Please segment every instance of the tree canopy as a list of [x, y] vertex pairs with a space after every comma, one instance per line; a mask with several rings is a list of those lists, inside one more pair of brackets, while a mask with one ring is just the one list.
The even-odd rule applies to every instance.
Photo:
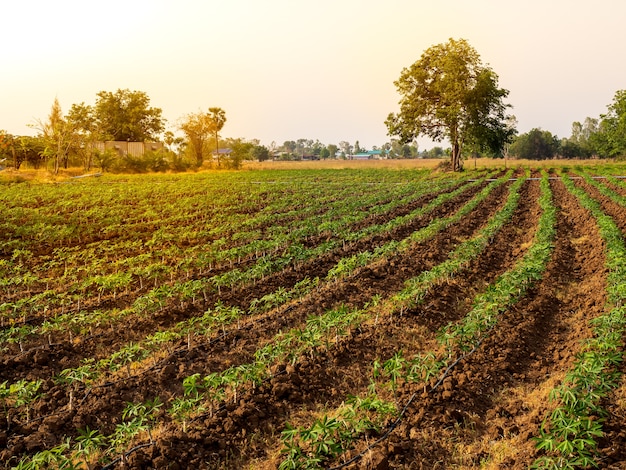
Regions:
[[400, 78], [394, 83], [401, 96], [399, 114], [390, 113], [386, 121], [389, 135], [399, 137], [401, 143], [408, 143], [421, 134], [438, 141], [448, 139], [452, 145], [451, 162], [452, 167], [456, 172], [462, 168], [461, 156], [464, 144], [471, 144], [475, 147], [498, 151], [511, 139], [515, 132], [507, 123], [506, 109], [510, 106], [503, 103], [503, 99], [508, 96], [508, 90], [498, 87], [498, 75], [487, 66], [482, 64], [479, 54], [465, 39], [451, 39], [446, 43], [432, 46], [423, 53], [420, 59], [408, 68], [403, 69]]
[[160, 108], [151, 107], [149, 97], [145, 92], [119, 89], [115, 92], [101, 91], [97, 93], [97, 98], [94, 107], [83, 104], [73, 105], [69, 114], [83, 130], [97, 131], [103, 140], [130, 141], [145, 141], [156, 140], [159, 134], [163, 132], [165, 123]]
[[589, 136], [590, 140], [596, 151], [600, 154], [607, 157], [626, 156], [626, 90], [620, 90], [615, 93], [613, 101], [608, 107], [607, 113], [601, 115], [598, 129]]
[[516, 157], [522, 159], [539, 160], [554, 158], [560, 150], [560, 144], [558, 138], [548, 131], [535, 128], [530, 131], [517, 137], [510, 147], [510, 153]]
[[189, 147], [195, 158], [197, 167], [202, 165], [206, 154], [209, 152], [208, 145], [212, 137], [214, 140], [215, 150], [219, 163], [219, 132], [223, 127], [226, 121], [225, 111], [221, 108], [217, 107], [212, 107], [206, 112], [190, 113], [181, 120], [179, 127], [183, 132], [187, 138]]
[[71, 123], [64, 118], [58, 99], [55, 98], [48, 119], [45, 123], [41, 123], [43, 141], [45, 146], [44, 151], [45, 155], [52, 158], [54, 163], [54, 172], [57, 173], [61, 165], [66, 169], [68, 166], [69, 154], [71, 149], [75, 144], [75, 133]]

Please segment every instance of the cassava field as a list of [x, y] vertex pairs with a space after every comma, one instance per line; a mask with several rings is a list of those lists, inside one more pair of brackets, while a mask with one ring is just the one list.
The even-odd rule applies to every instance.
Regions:
[[626, 167], [600, 165], [580, 167], [473, 168], [459, 175], [411, 168], [273, 170], [149, 176], [120, 176], [0, 184], [0, 467], [21, 469], [271, 469], [330, 468], [335, 469], [626, 468], [626, 389], [623, 356], [626, 324], [626, 179]]

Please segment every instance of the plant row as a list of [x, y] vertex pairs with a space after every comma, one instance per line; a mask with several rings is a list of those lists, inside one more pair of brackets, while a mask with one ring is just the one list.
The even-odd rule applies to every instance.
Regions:
[[[164, 281], [163, 276], [168, 275], [170, 283], [176, 278], [180, 278], [180, 271], [186, 271], [184, 278], [189, 276], [189, 269], [184, 266], [193, 263], [197, 269], [200, 263], [211, 265], [215, 260], [208, 254], [214, 252], [219, 253], [219, 258], [230, 259], [230, 264], [222, 275], [216, 274], [213, 281], [219, 291], [224, 284], [231, 284], [244, 276], [239, 268], [230, 269], [234, 260], [241, 261], [241, 257], [253, 254], [258, 260], [248, 271], [254, 269], [258, 272], [252, 275], [252, 279], [283, 266], [294, 258], [304, 258], [302, 240], [310, 233], [316, 232], [320, 226], [330, 224], [330, 219], [306, 219], [306, 228], [276, 233], [268, 240], [252, 240], [247, 244], [241, 246], [241, 253], [232, 252], [222, 244], [201, 253], [195, 246], [193, 256], [180, 258], [175, 267], [171, 266], [171, 262], [156, 261], [154, 253], [141, 255], [134, 257], [140, 264], [135, 267], [126, 263], [113, 263], [114, 273], [86, 275], [84, 266], [94, 264], [90, 269], [100, 272], [105, 260], [92, 263], [93, 256], [84, 251], [73, 263], [80, 275], [86, 277], [83, 281], [69, 274], [67, 266], [62, 277], [56, 282], [64, 287], [54, 290], [49, 289], [34, 295], [29, 295], [19, 300], [0, 304], [3, 323], [18, 318], [24, 319], [32, 312], [40, 313], [42, 302], [48, 310], [53, 308], [55, 304], [61, 306], [61, 315], [74, 304], [78, 311], [86, 302], [86, 293], [90, 290], [96, 291], [99, 299], [102, 294], [115, 296], [117, 292], [127, 292], [138, 279], [142, 286], [147, 281], [160, 284]], [[348, 234], [350, 226], [344, 218], [330, 225], [338, 235]], [[37, 278], [31, 273], [27, 273], [23, 276], [6, 275], [3, 279], [14, 284], [18, 280]], [[398, 203], [392, 202], [384, 205], [375, 205], [371, 213], [382, 213]], [[354, 211], [354, 204], [360, 201], [354, 197], [349, 204], [343, 204], [347, 209], [342, 209], [341, 213], [349, 213]], [[424, 184], [417, 192], [423, 194], [427, 185]], [[359, 235], [363, 236], [368, 234], [361, 230]], [[68, 257], [64, 255], [65, 263], [68, 264]], [[414, 193], [406, 198], [416, 198]], [[368, 213], [362, 213], [358, 218], [362, 218]], [[324, 250], [327, 245], [322, 245], [319, 249]]]
[[[350, 225], [337, 227], [334, 239], [308, 248], [298, 243], [292, 243], [289, 249], [276, 256], [263, 256], [246, 269], [234, 268], [224, 273], [208, 277], [160, 285], [137, 298], [130, 307], [120, 310], [97, 310], [89, 312], [70, 312], [58, 314], [39, 325], [18, 325], [5, 329], [1, 338], [6, 341], [19, 342], [32, 333], [46, 335], [56, 331], [70, 330], [73, 334], [88, 331], [93, 324], [103, 325], [115, 323], [129, 315], [140, 315], [144, 312], [150, 313], [161, 310], [176, 301], [183, 310], [186, 303], [206, 298], [209, 292], [220, 295], [223, 288], [242, 288], [294, 263], [302, 263], [340, 246], [346, 238], [359, 239], [378, 233], [385, 233], [393, 227], [409, 222], [432, 211], [438, 206], [479, 183], [475, 182], [462, 186], [451, 192], [442, 194], [433, 202], [391, 222], [369, 226], [355, 232], [350, 232]], [[46, 304], [52, 302], [47, 296], [32, 296], [28, 301], [34, 305], [39, 305], [41, 300], [45, 300]], [[128, 279], [128, 273], [120, 273], [116, 278]]]
[[[204, 377], [197, 375], [190, 376], [182, 383], [186, 395], [174, 401], [170, 410], [173, 418], [183, 423], [200, 413], [214, 410], [225, 397], [232, 399], [237, 396], [238, 390], [248, 384], [254, 387], [271, 376], [272, 365], [278, 362], [293, 362], [303, 355], [313, 354], [317, 347], [329, 347], [343, 335], [371, 316], [368, 309], [348, 311], [344, 308], [328, 312], [320, 317], [309, 318], [304, 329], [295, 329], [278, 337], [255, 354], [257, 359], [254, 363], [241, 365]], [[81, 380], [80, 371], [76, 370], [76, 380]], [[514, 194], [519, 188], [520, 182], [512, 193]], [[505, 179], [501, 179], [497, 184], [502, 184]], [[491, 188], [497, 187], [496, 183], [492, 183]], [[440, 225], [441, 229], [448, 225]], [[479, 199], [484, 199], [484, 193]], [[71, 375], [66, 371], [65, 376]]]
[[598, 439], [603, 436], [603, 424], [608, 414], [602, 406], [602, 401], [618, 384], [620, 377], [618, 366], [623, 359], [624, 334], [626, 330], [626, 249], [623, 236], [613, 219], [604, 213], [599, 203], [565, 176], [563, 181], [569, 191], [576, 196], [581, 206], [590, 211], [596, 220], [605, 246], [607, 275], [608, 312], [590, 321], [594, 335], [582, 343], [573, 366], [560, 385], [552, 391], [551, 398], [559, 404], [544, 421], [536, 446], [546, 453], [534, 462], [533, 467], [542, 469], [598, 467], [597, 455]]
[[[549, 260], [555, 235], [556, 210], [552, 203], [548, 180], [544, 178], [542, 182], [542, 194], [540, 198], [542, 213], [533, 244], [525, 255], [513, 268], [502, 275], [481, 294], [476, 297], [471, 310], [461, 321], [448, 324], [438, 337], [439, 349], [405, 357], [401, 350], [385, 361], [374, 361], [369, 396], [379, 390], [392, 390], [396, 405], [394, 418], [389, 426], [389, 431], [394, 428], [417, 394], [413, 394], [406, 403], [397, 403], [397, 390], [402, 383], [432, 383], [431, 392], [438, 388], [452, 367], [476, 350], [497, 322], [499, 315], [524, 295], [528, 287], [539, 280]], [[479, 236], [462, 244], [447, 261], [407, 283], [406, 289], [390, 299], [393, 311], [399, 312], [420, 302], [431, 287], [460, 271], [468, 261], [478, 255], [501, 224], [510, 219], [510, 211], [518, 204], [513, 190], [502, 216], [492, 219]], [[295, 452], [290, 434], [283, 437], [284, 446], [283, 451], [287, 456], [280, 468], [317, 468], [320, 460], [328, 462], [347, 450], [356, 437], [344, 429], [344, 440], [338, 445], [343, 452], [323, 453], [315, 452], [315, 443], [308, 443]], [[361, 432], [355, 427], [354, 434]]]

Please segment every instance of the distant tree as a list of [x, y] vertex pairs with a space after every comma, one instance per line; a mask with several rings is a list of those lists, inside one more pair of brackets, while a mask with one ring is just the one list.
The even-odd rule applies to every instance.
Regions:
[[400, 140], [396, 139], [392, 139], [390, 143], [389, 144], [389, 155], [393, 158], [404, 158], [404, 154], [405, 150], [404, 145]]
[[626, 90], [620, 90], [615, 93], [613, 103], [608, 106], [608, 113], [600, 115], [600, 120], [597, 130], [590, 135], [590, 142], [592, 146], [600, 155], [608, 157], [626, 156]]
[[559, 151], [560, 144], [558, 138], [552, 135], [549, 131], [545, 131], [537, 128], [535, 128], [527, 133], [519, 135], [513, 142], [510, 147], [509, 152], [514, 156], [520, 159], [541, 160], [553, 158]]
[[145, 92], [119, 89], [115, 92], [100, 91], [97, 95], [96, 103], [93, 111], [98, 127], [107, 140], [128, 141], [142, 141], [157, 140], [158, 136], [164, 129], [164, 122], [161, 108], [150, 107], [150, 100]]
[[357, 154], [363, 152], [363, 150], [360, 146], [359, 141], [357, 140], [354, 145], [354, 153]]
[[419, 60], [410, 67], [404, 69], [395, 84], [401, 96], [399, 114], [390, 113], [385, 122], [390, 136], [399, 136], [401, 143], [408, 143], [420, 135], [425, 135], [437, 141], [447, 138], [452, 146], [451, 165], [454, 171], [462, 170], [462, 150], [465, 143], [471, 141], [478, 145], [492, 147], [502, 147], [512, 136], [505, 132], [505, 111], [508, 106], [502, 103], [509, 91], [498, 87], [498, 76], [488, 67], [483, 65], [477, 52], [463, 39], [458, 40], [450, 39], [447, 43], [433, 46], [425, 51]]
[[296, 151], [297, 145], [298, 144], [294, 141], [285, 141], [282, 146], [283, 151], [288, 153], [292, 153]]
[[89, 170], [92, 165], [95, 152], [95, 144], [97, 141], [104, 140], [102, 133], [98, 127], [93, 107], [85, 105], [84, 102], [79, 104], [73, 104], [66, 116], [66, 120], [74, 132], [76, 144], [75, 150], [79, 156], [85, 170]]
[[404, 158], [410, 158], [411, 156], [411, 146], [407, 144], [403, 144], [401, 148], [401, 157]]
[[251, 150], [250, 154], [252, 158], [257, 160], [260, 162], [262, 162], [270, 159], [270, 151], [267, 147], [260, 145], [254, 145]]
[[225, 112], [222, 108], [218, 107], [213, 107], [208, 109], [209, 113], [208, 113], [210, 124], [212, 129], [215, 142], [217, 159], [218, 159], [218, 166], [221, 166], [221, 163], [219, 149], [219, 133], [222, 129], [226, 122], [226, 116]]
[[45, 145], [43, 139], [40, 137], [24, 136], [14, 137], [14, 149], [16, 154], [16, 158], [20, 163], [26, 162], [35, 169], [40, 168], [41, 164], [45, 162]]
[[207, 151], [206, 144], [208, 139], [212, 134], [212, 129], [205, 113], [190, 113], [183, 118], [179, 124], [179, 128], [185, 135], [187, 139], [187, 147], [194, 156], [196, 161], [196, 166], [199, 167], [203, 164], [205, 155]]
[[392, 158], [391, 149], [391, 144], [389, 141], [381, 146], [382, 156], [384, 156], [386, 158]]
[[572, 122], [572, 135], [568, 138], [561, 139], [559, 152], [562, 157], [567, 158], [588, 158], [594, 154], [591, 137], [598, 130], [598, 120], [587, 117], [583, 123], [577, 122]]
[[559, 152], [560, 156], [567, 159], [582, 158], [588, 158], [592, 154], [581, 145], [573, 140], [564, 138], [565, 139], [561, 139], [559, 146]]
[[76, 134], [71, 123], [64, 118], [58, 99], [55, 98], [49, 115], [47, 121], [43, 122], [39, 121], [38, 125], [41, 131], [44, 145], [44, 155], [52, 159], [54, 174], [58, 173], [60, 165], [67, 169], [70, 150], [76, 143]]
[[583, 123], [577, 122], [572, 122], [572, 134], [569, 140], [577, 144], [590, 152], [592, 151], [591, 144], [591, 136], [598, 131], [599, 125], [598, 119], [587, 117]]
[[426, 158], [441, 158], [445, 156], [445, 152], [443, 148], [439, 146], [436, 146], [431, 149], [427, 151], [424, 152], [425, 159]]
[[229, 169], [240, 169], [244, 160], [250, 160], [254, 158], [253, 153], [256, 145], [253, 141], [249, 141], [241, 138], [230, 138], [223, 141], [224, 146], [230, 149], [230, 153], [223, 157], [225, 167]]
[[102, 151], [97, 149], [94, 150], [94, 163], [99, 167], [102, 172], [106, 171], [112, 168], [117, 159], [117, 153], [113, 148], [109, 148]]
[[322, 150], [326, 147], [317, 139], [313, 142], [312, 141], [311, 148], [312, 154], [317, 156], [321, 158], [321, 154]]
[[320, 149], [319, 157], [323, 160], [325, 160], [329, 158], [330, 156], [330, 151], [327, 146]]
[[329, 156], [328, 157], [332, 159], [336, 158], [336, 156], [338, 149], [337, 145], [333, 144], [329, 144], [326, 148], [327, 148], [329, 152]]
[[278, 149], [277, 143], [274, 141], [272, 141], [269, 145], [268, 149], [270, 153], [271, 158], [272, 157], [277, 153]]
[[184, 138], [180, 137], [176, 137], [172, 131], [168, 131], [164, 133], [163, 141], [167, 150], [176, 154], [180, 154], [180, 150], [184, 143]]
[[16, 137], [4, 130], [0, 130], [0, 159], [3, 165], [7, 164], [8, 161], [10, 161], [14, 169], [18, 170], [22, 162], [21, 160], [18, 160], [17, 155], [15, 149], [16, 141]]
[[188, 114], [179, 122], [179, 129], [183, 131], [188, 141], [188, 147], [195, 157], [197, 168], [203, 164], [205, 156], [209, 151], [208, 146], [211, 138], [215, 139], [215, 149], [219, 163], [220, 162], [219, 149], [219, 137], [218, 133], [222, 128], [226, 120], [224, 111], [220, 108], [209, 108], [209, 112], [205, 113], [201, 112]]
[[339, 144], [339, 148], [341, 149], [342, 155], [344, 158], [352, 154], [352, 146], [349, 142], [345, 141], [340, 141]]

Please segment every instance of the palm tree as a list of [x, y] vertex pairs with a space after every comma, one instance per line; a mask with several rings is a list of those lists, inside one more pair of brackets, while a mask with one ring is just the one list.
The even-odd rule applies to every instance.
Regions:
[[210, 120], [212, 124], [212, 128], [214, 132], [216, 147], [216, 153], [218, 160], [218, 166], [222, 165], [221, 164], [219, 152], [219, 147], [218, 134], [223, 127], [226, 121], [225, 111], [221, 108], [217, 107], [209, 108], [209, 114]]

